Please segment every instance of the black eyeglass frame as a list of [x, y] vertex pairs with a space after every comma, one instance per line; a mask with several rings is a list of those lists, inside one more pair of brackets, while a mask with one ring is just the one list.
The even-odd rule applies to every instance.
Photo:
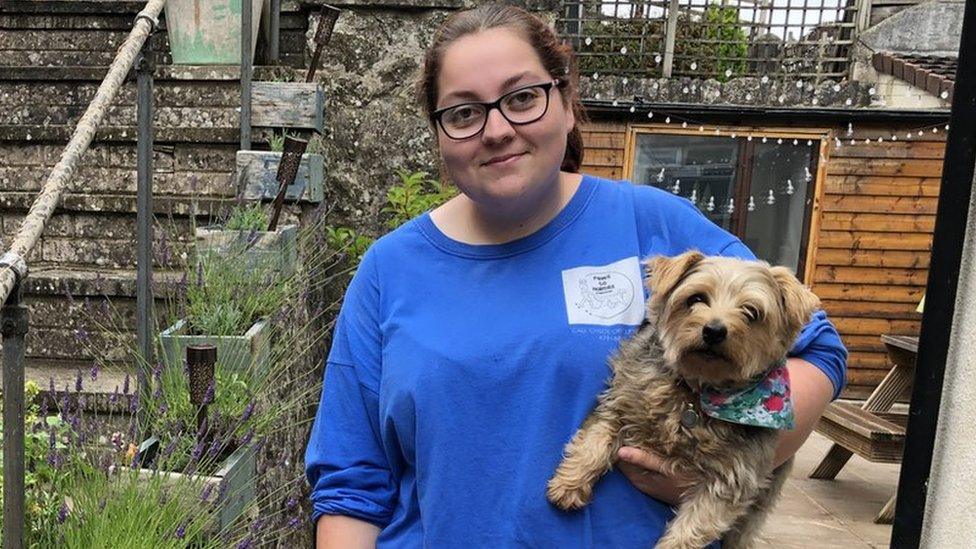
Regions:
[[[485, 128], [492, 109], [497, 109], [504, 119], [513, 126], [520, 126], [537, 122], [547, 114], [550, 101], [552, 87], [560, 87], [564, 82], [558, 78], [549, 82], [524, 86], [508, 92], [492, 102], [466, 102], [435, 110], [431, 116], [447, 137], [456, 141], [463, 141], [477, 136], [483, 132]], [[512, 121], [501, 108], [502, 102], [512, 95], [533, 88], [542, 88], [545, 93], [546, 102], [545, 107], [540, 115], [532, 120], [521, 122]], [[454, 137], [445, 129], [442, 119], [444, 113], [451, 110], [468, 105], [479, 105], [485, 109], [485, 116], [481, 126], [477, 131], [468, 136], [460, 138]]]

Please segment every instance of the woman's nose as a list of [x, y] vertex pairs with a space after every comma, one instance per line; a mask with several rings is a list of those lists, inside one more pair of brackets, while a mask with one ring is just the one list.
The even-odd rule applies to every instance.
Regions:
[[511, 124], [501, 113], [499, 109], [494, 108], [489, 110], [485, 127], [482, 136], [484, 142], [489, 143], [502, 141], [512, 137], [515, 131]]

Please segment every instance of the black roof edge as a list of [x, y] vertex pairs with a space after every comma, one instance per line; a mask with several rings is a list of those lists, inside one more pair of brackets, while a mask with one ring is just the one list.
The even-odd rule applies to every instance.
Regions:
[[[931, 124], [946, 122], [951, 118], [949, 109], [910, 110], [906, 109], [867, 109], [804, 107], [776, 107], [679, 103], [623, 102], [619, 100], [615, 106], [611, 101], [584, 99], [582, 102], [588, 114], [598, 115], [602, 118], [632, 118], [636, 121], [647, 122], [646, 114], [649, 110], [655, 113], [654, 123], [667, 115], [681, 117], [679, 121], [712, 122], [718, 118], [725, 120], [729, 119], [762, 117], [766, 121], [783, 120], [795, 123], [801, 121], [845, 122], [897, 122], [909, 125], [914, 123]], [[637, 108], [634, 113], [629, 112], [631, 107]], [[708, 120], [697, 120], [706, 116]]]

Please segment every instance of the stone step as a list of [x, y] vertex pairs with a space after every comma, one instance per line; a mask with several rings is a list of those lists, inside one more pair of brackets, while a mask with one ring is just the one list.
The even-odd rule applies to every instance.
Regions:
[[[97, 358], [114, 362], [131, 361], [136, 344], [136, 321], [135, 272], [130, 270], [75, 270], [41, 267], [29, 274], [24, 285], [24, 301], [30, 312], [25, 354], [31, 360], [78, 360], [92, 362]], [[183, 271], [168, 270], [153, 272], [153, 288], [156, 331], [170, 324], [177, 314], [173, 298], [185, 283]]]
[[[55, 404], [48, 400], [48, 410], [54, 409], [61, 404], [66, 395], [73, 407], [79, 396], [84, 396], [83, 402], [85, 411], [100, 413], [129, 414], [130, 404], [124, 392], [126, 375], [129, 377], [129, 395], [135, 395], [138, 389], [137, 375], [135, 367], [120, 363], [107, 365], [93, 372], [91, 361], [69, 360], [27, 359], [24, 372], [25, 381], [32, 381], [40, 387], [43, 396], [54, 399]], [[77, 390], [80, 380], [81, 391]], [[52, 383], [55, 389], [51, 392]]]

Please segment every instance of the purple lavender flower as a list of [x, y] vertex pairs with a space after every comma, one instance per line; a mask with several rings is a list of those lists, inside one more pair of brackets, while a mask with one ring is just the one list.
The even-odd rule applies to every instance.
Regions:
[[66, 503], [67, 502], [63, 502], [58, 512], [57, 516], [57, 520], [59, 524], [63, 524], [70, 514], [70, 511]]
[[209, 501], [213, 488], [213, 484], [208, 483], [205, 486], [200, 496], [201, 501], [205, 502]]
[[253, 540], [251, 537], [247, 537], [236, 545], [236, 549], [250, 549], [253, 545]]
[[47, 463], [55, 469], [59, 469], [63, 462], [63, 458], [58, 451], [50, 451], [47, 456]]
[[198, 260], [195, 271], [196, 277], [196, 286], [201, 288], [204, 284], [204, 275], [203, 262]]
[[186, 524], [184, 523], [179, 525], [174, 534], [175, 539], [183, 539], [185, 536]]
[[49, 391], [53, 399], [56, 395], [56, 392], [55, 381], [53, 376], [51, 376], [49, 380]]
[[208, 386], [207, 390], [204, 396], [203, 404], [206, 405], [212, 403], [215, 395], [215, 390], [216, 378], [213, 378]]
[[77, 371], [77, 374], [75, 382], [75, 388], [76, 392], [81, 392], [83, 387], [82, 378], [82, 373], [80, 369], [80, 367]]
[[162, 456], [163, 460], [169, 458], [175, 450], [177, 441], [177, 437], [173, 437], [173, 438], [168, 444], [164, 450]]
[[138, 399], [133, 395], [131, 395], [127, 398], [129, 398], [129, 409], [130, 413], [135, 414], [138, 408]]
[[254, 431], [253, 427], [247, 431], [244, 436], [240, 439], [239, 444], [241, 446], [247, 445], [253, 437]]
[[157, 382], [160, 381], [163, 368], [163, 362], [157, 362], [154, 367], [152, 371], [152, 379]]
[[110, 404], [114, 406], [118, 401], [119, 397], [119, 388], [116, 384], [114, 392], [109, 396], [109, 400]]
[[100, 365], [96, 362], [94, 362], [91, 368], [90, 373], [91, 378], [93, 381], [96, 380], [100, 370]]
[[195, 462], [199, 461], [203, 454], [204, 450], [205, 442], [198, 442], [194, 447], [191, 453], [191, 462]]
[[76, 339], [83, 343], [88, 343], [90, 340], [90, 335], [88, 331], [84, 328], [78, 328], [75, 332]]
[[128, 374], [127, 373], [124, 379], [123, 390], [123, 394], [129, 394], [130, 390], [130, 375]]
[[240, 421], [245, 422], [250, 419], [253, 413], [255, 405], [252, 399], [245, 407], [242, 414]]
[[296, 498], [292, 497], [291, 497], [287, 500], [286, 504], [286, 508], [290, 510], [295, 508], [297, 506], [298, 502]]
[[295, 516], [290, 519], [288, 523], [288, 527], [292, 529], [296, 529], [300, 526], [301, 522], [301, 520], [299, 517]]
[[218, 456], [222, 446], [221, 442], [218, 440], [213, 440], [211, 443], [207, 452], [207, 456], [210, 458], [215, 458]]
[[255, 534], [259, 533], [263, 528], [265, 524], [265, 519], [261, 518], [257, 518], [250, 526], [250, 531]]

